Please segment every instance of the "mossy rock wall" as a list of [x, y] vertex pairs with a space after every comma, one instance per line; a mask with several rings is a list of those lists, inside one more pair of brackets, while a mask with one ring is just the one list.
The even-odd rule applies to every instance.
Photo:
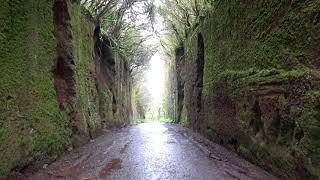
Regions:
[[[315, 0], [300, 1], [296, 0], [280, 1], [237, 1], [215, 1], [213, 11], [208, 14], [197, 30], [191, 34], [185, 43], [186, 69], [185, 100], [184, 105], [187, 115], [185, 124], [215, 141], [238, 152], [255, 163], [287, 179], [315, 179], [320, 177], [319, 158], [320, 154], [319, 143], [320, 136], [319, 97], [319, 80], [320, 8], [320, 2]], [[203, 83], [196, 78], [201, 76], [201, 43], [203, 43], [204, 53]], [[203, 42], [198, 39], [203, 35]]]
[[176, 59], [171, 59], [168, 63], [166, 74], [166, 89], [165, 94], [166, 100], [163, 105], [166, 117], [173, 119], [176, 121], [178, 121], [177, 117], [178, 111], [177, 113], [178, 99], [177, 93], [178, 95], [177, 89], [178, 85], [177, 80], [177, 75], [178, 71], [176, 69]]
[[129, 70], [128, 64], [126, 59], [115, 52], [113, 50], [112, 40], [107, 37], [106, 35], [101, 38], [97, 38], [96, 43], [97, 49], [104, 49], [104, 52], [96, 52], [95, 64], [96, 74], [96, 84], [98, 91], [99, 106], [100, 110], [99, 112], [101, 120], [103, 127], [109, 128], [115, 126], [119, 126], [130, 123], [132, 119], [133, 113], [131, 100], [132, 98], [132, 79], [130, 75]]
[[[130, 77], [128, 70], [123, 66], [118, 65], [115, 70], [122, 81], [116, 82], [116, 93], [110, 92], [111, 86], [100, 88], [97, 78], [97, 59], [94, 52], [94, 35], [95, 25], [88, 14], [81, 10], [79, 1], [43, 0], [2, 0], [0, 8], [0, 92], [0, 179], [4, 179], [14, 169], [19, 170], [34, 161], [48, 159], [53, 160], [60, 156], [66, 149], [87, 142], [89, 138], [94, 137], [105, 124], [120, 124], [128, 123], [130, 119], [131, 102]], [[64, 73], [71, 74], [68, 79], [55, 72], [60, 72], [57, 66], [59, 56], [58, 47], [62, 45], [68, 45], [64, 53], [72, 56], [68, 57], [71, 61], [65, 63], [72, 66], [62, 69]], [[128, 117], [122, 118], [120, 123], [112, 110], [113, 105], [117, 106], [125, 112], [117, 112]], [[67, 28], [57, 27], [54, 15], [63, 16], [65, 21], [59, 24], [65, 25]], [[64, 2], [64, 11], [54, 12], [56, 2]], [[62, 31], [72, 34], [64, 39]], [[125, 59], [121, 59], [116, 64], [125, 64]], [[106, 114], [107, 119], [100, 118], [102, 113]], [[121, 96], [116, 101], [112, 100], [114, 96]], [[101, 89], [106, 93], [101, 93]]]
[[56, 43], [53, 31], [53, 1], [37, 0], [27, 0], [23, 1], [17, 0], [6, 0], [1, 2], [0, 12], [1, 26], [0, 32], [1, 36], [0, 61], [0, 105], [0, 149], [1, 153], [0, 158], [0, 179], [4, 178], [10, 171], [14, 167], [18, 166], [22, 167], [34, 159], [41, 159], [47, 156], [55, 158], [70, 145], [70, 138], [71, 132], [68, 127], [69, 123], [69, 118], [66, 111], [60, 111], [54, 87], [54, 82], [53, 75], [51, 71], [54, 60]]
[[[75, 45], [76, 73], [75, 80], [76, 78], [76, 93], [77, 105], [78, 109], [81, 119], [81, 126], [85, 128], [85, 132], [89, 133], [90, 137], [95, 137], [97, 133], [102, 127], [101, 117], [99, 115], [100, 110], [105, 110], [100, 108], [99, 99], [100, 98], [97, 87], [96, 76], [96, 66], [94, 52], [94, 33], [95, 25], [89, 13], [84, 10], [80, 8], [80, 3], [74, 3], [70, 4], [71, 24], [74, 37], [73, 40], [73, 44]], [[108, 98], [102, 106], [107, 106], [107, 104], [112, 101]]]

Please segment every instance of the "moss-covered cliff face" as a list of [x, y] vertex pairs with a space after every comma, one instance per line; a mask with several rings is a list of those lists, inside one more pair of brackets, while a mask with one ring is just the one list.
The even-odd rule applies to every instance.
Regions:
[[132, 84], [129, 72], [129, 68], [127, 62], [125, 58], [112, 51], [114, 45], [113, 44], [111, 39], [105, 36], [101, 36], [98, 28], [96, 28], [95, 35], [95, 48], [96, 80], [96, 84], [98, 92], [99, 98], [99, 112], [103, 127], [111, 127], [115, 125], [119, 125], [127, 123], [132, 119], [132, 110], [131, 97], [132, 93], [131, 90]]
[[319, 72], [320, 16], [320, 2], [315, 0], [301, 1], [296, 0], [272, 1], [238, 1], [216, 1], [214, 11], [205, 18], [198, 31], [192, 34], [185, 43], [185, 70], [184, 109], [180, 112], [183, 118], [182, 122], [217, 142], [237, 151], [252, 161], [288, 179], [310, 179], [320, 177], [320, 142], [319, 90], [320, 80]]
[[[128, 123], [130, 119], [131, 107], [130, 77], [123, 58], [115, 58], [114, 79], [114, 90], [110, 90], [111, 86], [102, 86], [97, 77], [98, 62], [102, 61], [95, 56], [94, 46], [95, 42], [94, 33], [95, 25], [87, 14], [82, 12], [78, 1], [46, 0], [5, 0], [1, 2], [0, 13], [0, 41], [1, 45], [0, 52], [0, 110], [0, 179], [5, 178], [13, 168], [19, 169], [36, 160], [49, 159], [55, 159], [68, 148], [84, 143], [91, 137], [96, 135], [102, 127], [108, 127], [118, 124]], [[117, 119], [122, 114], [129, 118], [122, 118], [120, 123]], [[99, 49], [105, 53], [110, 53], [105, 49]], [[101, 79], [108, 79], [104, 75]]]
[[54, 27], [53, 18], [53, 1], [18, 1], [3, 1], [1, 7], [1, 31], [0, 84], [1, 103], [0, 118], [0, 138], [1, 142], [0, 147], [1, 152], [0, 159], [0, 177], [7, 175], [10, 169], [18, 165], [23, 166], [34, 158], [42, 159], [46, 156], [56, 157], [66, 148], [70, 145], [70, 137], [71, 132], [68, 127], [69, 121], [68, 115], [66, 111], [60, 111], [54, 87], [54, 82], [53, 75], [51, 71], [54, 60], [56, 43], [53, 31]]

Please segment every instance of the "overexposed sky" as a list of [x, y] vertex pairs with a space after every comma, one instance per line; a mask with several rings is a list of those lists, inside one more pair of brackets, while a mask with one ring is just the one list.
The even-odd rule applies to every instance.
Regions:
[[[150, 61], [150, 67], [147, 72], [144, 73], [146, 79], [145, 86], [148, 90], [152, 96], [152, 102], [150, 103], [152, 106], [151, 108], [157, 109], [157, 108], [161, 107], [163, 97], [164, 93], [165, 83], [165, 63], [164, 58], [161, 52], [160, 40], [159, 36], [163, 33], [164, 29], [164, 23], [162, 18], [157, 12], [155, 15], [155, 21], [153, 27], [155, 29], [149, 29], [142, 31], [142, 35], [145, 36], [152, 34], [145, 43], [148, 45], [153, 46], [157, 46], [157, 50], [158, 50], [153, 56]], [[157, 9], [162, 3], [161, 0], [155, 0], [154, 3]], [[147, 21], [147, 17], [145, 20], [141, 19], [141, 21]]]
[[[143, 81], [143, 85], [151, 95], [151, 102], [149, 102], [150, 107], [152, 111], [156, 110], [161, 107], [164, 93], [165, 83], [165, 63], [162, 51], [162, 48], [160, 44], [160, 37], [164, 32], [164, 21], [162, 17], [158, 13], [158, 9], [162, 4], [162, 0], [149, 0], [154, 2], [155, 8], [155, 14], [153, 27], [149, 20], [148, 16], [145, 12], [144, 6], [144, 2], [139, 2], [134, 5], [132, 9], [134, 13], [126, 16], [126, 21], [134, 22], [137, 27], [142, 27], [138, 30], [140, 31], [140, 35], [147, 39], [143, 44], [153, 49], [158, 50], [153, 56], [150, 61], [150, 68], [142, 74], [144, 74], [145, 83]], [[129, 18], [132, 16], [133, 18]]]
[[155, 55], [151, 58], [150, 65], [151, 65], [149, 70], [145, 73], [146, 79], [146, 83], [145, 85], [147, 89], [148, 89], [152, 96], [152, 104], [153, 108], [159, 108], [161, 105], [164, 92], [165, 84], [165, 76], [164, 72], [165, 68], [165, 62], [163, 58], [159, 52], [158, 52], [154, 54]]

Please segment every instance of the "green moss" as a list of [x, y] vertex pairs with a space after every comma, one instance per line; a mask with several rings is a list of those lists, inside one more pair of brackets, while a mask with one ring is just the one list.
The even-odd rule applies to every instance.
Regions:
[[[1, 141], [0, 148], [1, 152], [0, 159], [0, 179], [6, 177], [12, 168], [18, 166], [22, 167], [35, 158], [40, 158], [44, 157], [55, 158], [69, 145], [69, 140], [70, 132], [67, 127], [68, 123], [66, 112], [60, 112], [53, 83], [53, 77], [51, 70], [54, 60], [56, 43], [53, 32], [53, 14], [52, 10], [53, 2], [44, 0], [26, 1], [13, 0], [3, 2], [0, 9], [1, 27], [0, 84], [0, 93], [1, 97], [0, 102], [0, 137]], [[50, 147], [52, 150], [47, 149], [43, 147]]]
[[102, 118], [102, 124], [105, 128], [109, 128], [113, 126], [115, 119], [113, 118], [113, 114], [112, 105], [113, 107], [112, 101], [113, 97], [112, 93], [108, 90], [99, 89], [99, 103], [100, 111], [99, 109], [101, 120]]
[[292, 173], [296, 172], [295, 171], [295, 163], [293, 159], [285, 149], [278, 149], [272, 146], [268, 145], [259, 145], [255, 144], [251, 145], [246, 145], [242, 144], [238, 149], [239, 152], [246, 157], [263, 167], [270, 169], [272, 168], [278, 174], [282, 176], [282, 178], [289, 179], [292, 177]]
[[308, 157], [309, 161], [309, 165], [308, 167], [311, 172], [315, 175], [319, 177], [320, 175], [320, 170], [319, 172], [320, 166], [320, 111], [320, 91], [316, 91], [309, 94], [309, 103], [308, 109], [303, 109], [299, 118], [297, 122], [298, 124], [299, 129], [303, 131], [303, 136], [302, 138], [297, 145], [297, 146], [304, 155]]
[[183, 105], [181, 112], [180, 120], [180, 124], [184, 127], [189, 127], [190, 119], [188, 119], [188, 111], [187, 113], [188, 107], [188, 100], [190, 97], [188, 96], [187, 87], [186, 89], [187, 83], [185, 83], [184, 94], [183, 102], [182, 107]]
[[159, 119], [159, 122], [168, 123], [174, 123], [174, 120], [169, 118], [163, 118], [163, 117]]
[[274, 71], [274, 75], [270, 74], [265, 74], [266, 71], [262, 70], [264, 71], [261, 71], [255, 75], [251, 76], [248, 80], [249, 84], [252, 85], [259, 85], [278, 84], [282, 84], [286, 82], [291, 79], [298, 79], [306, 75], [306, 71], [302, 70], [283, 71], [283, 70]]
[[72, 29], [74, 37], [73, 36], [76, 53], [76, 86], [77, 98], [82, 114], [83, 121], [82, 122], [82, 130], [84, 133], [87, 132], [87, 128], [91, 133], [100, 128], [100, 124], [98, 116], [98, 109], [97, 104], [99, 103], [95, 100], [95, 96], [97, 96], [97, 91], [95, 86], [94, 71], [94, 61], [92, 53], [94, 52], [93, 36], [94, 24], [88, 20], [88, 18], [81, 12], [80, 3], [73, 3], [70, 5], [71, 21]]
[[206, 61], [204, 79], [204, 95], [210, 95], [210, 90], [214, 88], [212, 83], [219, 74], [230, 70], [234, 70], [238, 71], [251, 69], [258, 70], [274, 68], [288, 70], [301, 68], [305, 66], [312, 67], [314, 63], [310, 55], [310, 51], [315, 44], [319, 43], [316, 39], [317, 29], [320, 29], [320, 24], [316, 22], [315, 14], [318, 12], [319, 2], [312, 0], [305, 1], [307, 2], [293, 1], [290, 7], [283, 1], [256, 1], [253, 3], [240, 3], [240, 1], [235, 1], [231, 3], [226, 1], [220, 1], [216, 4], [215, 9], [204, 22], [201, 28], [205, 41], [205, 53]]
[[[205, 52], [205, 61], [202, 99], [205, 107], [202, 109], [205, 116], [201, 123], [202, 128], [201, 132], [212, 139], [219, 137], [219, 121], [224, 121], [224, 117], [214, 112], [217, 102], [212, 102], [222, 84], [226, 86], [226, 94], [236, 106], [236, 112], [235, 116], [239, 124], [239, 132], [231, 132], [230, 134], [236, 134], [239, 141], [238, 151], [256, 163], [288, 178], [296, 178], [302, 174], [314, 175], [320, 178], [319, 171], [320, 154], [319, 147], [319, 118], [319, 96], [317, 92], [319, 79], [318, 52], [317, 47], [320, 42], [318, 37], [320, 28], [319, 17], [320, 2], [313, 0], [301, 1], [297, 0], [289, 1], [282, 0], [254, 1], [249, 2], [238, 0], [234, 1], [215, 1], [214, 10], [207, 15], [195, 32], [185, 41], [186, 59], [187, 72], [194, 70], [194, 63], [197, 57], [197, 43], [196, 34], [200, 33], [204, 36]], [[266, 98], [265, 106], [270, 106], [272, 111], [274, 107], [277, 112], [260, 112], [260, 97]], [[187, 85], [193, 77], [185, 73], [184, 77], [187, 84], [186, 94], [194, 88]], [[268, 140], [260, 138], [256, 136], [265, 136], [265, 126], [270, 125], [270, 136]], [[264, 118], [268, 115], [272, 115], [270, 124], [266, 123]], [[188, 112], [188, 108], [196, 108], [185, 104], [183, 112]], [[184, 124], [190, 123], [191, 128], [194, 122], [188, 122], [188, 115]], [[302, 168], [306, 168], [306, 172], [297, 172]]]
[[248, 144], [244, 144], [242, 143], [239, 147], [237, 151], [242, 155], [248, 159], [256, 164], [257, 164], [266, 169], [273, 169], [273, 173], [274, 172], [279, 175], [283, 178], [286, 179], [290, 179], [295, 171], [295, 163], [292, 157], [288, 152], [284, 149], [275, 148], [274, 146], [270, 145]]
[[184, 127], [189, 127], [189, 122], [187, 114], [186, 104], [184, 102], [184, 104], [181, 114], [181, 119], [180, 124]]
[[[230, 86], [234, 88], [228, 93], [233, 93], [233, 97], [237, 98], [239, 115], [239, 120], [242, 133], [244, 137], [239, 138], [241, 146], [239, 152], [256, 163], [264, 167], [267, 167], [286, 178], [292, 178], [298, 175], [296, 168], [302, 166], [308, 169], [308, 173], [316, 177], [319, 176], [319, 138], [320, 129], [319, 118], [320, 110], [319, 101], [320, 97], [318, 91], [308, 90], [309, 84], [308, 79], [313, 79], [312, 72], [304, 71], [285, 71], [281, 73], [274, 73], [270, 76], [265, 76], [265, 73], [255, 74], [236, 81], [243, 81], [242, 86], [231, 86], [233, 81], [229, 80]], [[271, 125], [278, 133], [274, 143], [270, 143], [265, 146], [256, 141], [252, 141], [255, 137], [256, 132], [263, 127], [260, 111], [255, 108], [257, 104], [251, 101], [247, 98], [242, 98], [246, 95], [245, 91], [249, 84], [259, 87], [268, 86], [279, 86], [288, 84], [289, 82], [298, 84], [290, 84], [291, 89], [287, 92], [295, 95], [299, 94], [300, 100], [305, 102], [303, 106], [290, 104], [289, 100], [283, 95], [279, 96], [278, 101], [278, 115], [273, 117], [273, 122]], [[298, 154], [293, 157], [292, 154]], [[254, 81], [259, 83], [251, 83]], [[268, 82], [267, 84], [260, 82]], [[252, 134], [250, 139], [250, 134]]]

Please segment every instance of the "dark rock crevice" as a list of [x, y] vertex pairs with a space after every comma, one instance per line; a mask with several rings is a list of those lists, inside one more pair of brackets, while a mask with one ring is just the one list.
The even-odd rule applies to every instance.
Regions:
[[207, 127], [202, 125], [201, 121], [202, 119], [203, 113], [202, 115], [203, 107], [203, 100], [202, 98], [203, 84], [204, 67], [205, 63], [205, 54], [204, 39], [202, 33], [197, 34], [196, 42], [196, 46], [193, 58], [194, 59], [192, 63], [191, 62], [192, 67], [187, 67], [188, 69], [188, 77], [187, 82], [188, 80], [186, 92], [188, 93], [187, 101], [189, 106], [193, 108], [187, 108], [188, 116], [192, 125], [192, 128], [197, 131], [201, 131], [202, 128], [207, 129]]
[[[105, 97], [99, 99], [99, 107], [103, 107], [104, 110], [99, 112], [100, 116], [104, 119], [103, 122], [114, 121], [113, 119], [104, 118], [106, 112], [104, 112], [107, 105], [104, 99], [107, 98], [109, 103], [107, 110], [110, 115], [111, 113], [113, 118], [119, 118], [125, 121], [131, 119], [132, 110], [131, 103], [131, 91], [130, 74], [128, 65], [125, 58], [114, 52], [115, 45], [111, 37], [101, 34], [99, 25], [94, 29], [94, 44], [96, 76], [96, 85], [100, 95], [105, 96]], [[104, 95], [108, 94], [107, 97]]]
[[184, 45], [182, 44], [177, 48], [175, 52], [176, 61], [177, 79], [177, 109], [176, 120], [177, 122], [181, 122], [182, 110], [183, 110], [184, 102], [185, 95], [184, 94], [185, 81], [183, 78], [183, 65], [185, 56], [185, 52]]
[[53, 9], [54, 13], [54, 32], [57, 44], [56, 47], [56, 53], [55, 62], [53, 67], [54, 81], [55, 88], [57, 93], [60, 110], [67, 110], [69, 113], [72, 131], [77, 134], [80, 129], [81, 120], [77, 112], [76, 101], [75, 68], [76, 60], [74, 52], [73, 37], [71, 25], [71, 18], [69, 12], [68, 6], [68, 2], [64, 0], [55, 0]]
[[195, 90], [196, 102], [197, 108], [197, 112], [200, 112], [202, 107], [202, 100], [201, 102], [202, 97], [203, 81], [204, 65], [205, 63], [204, 58], [204, 41], [203, 37], [201, 33], [199, 33], [198, 36], [198, 43], [197, 52], [196, 67], [196, 71]]

